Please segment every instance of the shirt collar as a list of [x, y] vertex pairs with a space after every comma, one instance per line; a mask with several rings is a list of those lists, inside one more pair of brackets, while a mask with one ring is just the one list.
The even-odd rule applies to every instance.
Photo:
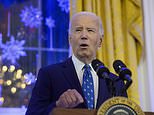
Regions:
[[72, 60], [77, 71], [81, 71], [85, 64], [82, 62], [77, 58], [76, 58], [74, 54], [72, 56]]
[[[72, 60], [77, 71], [83, 70], [81, 69], [83, 68], [85, 64], [76, 57], [75, 57], [74, 53], [72, 56]], [[91, 63], [89, 64], [90, 66], [92, 71], [94, 71], [92, 67]]]

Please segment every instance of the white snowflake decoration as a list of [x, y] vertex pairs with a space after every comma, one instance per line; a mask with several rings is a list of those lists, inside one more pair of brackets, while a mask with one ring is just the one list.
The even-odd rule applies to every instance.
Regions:
[[50, 18], [46, 18], [46, 25], [50, 28], [56, 27], [55, 26], [55, 21], [51, 18], [53, 17], [48, 17]]
[[28, 26], [32, 28], [35, 27], [37, 28], [38, 27], [41, 25], [42, 18], [42, 14], [40, 10], [37, 8], [35, 8], [32, 6], [28, 7], [26, 7], [21, 11], [20, 18], [21, 16], [21, 21], [24, 22], [25, 26]]
[[23, 50], [23, 45], [25, 44], [25, 40], [23, 40], [19, 41], [14, 39], [14, 35], [13, 37], [12, 35], [10, 39], [12, 40], [6, 42], [6, 44], [1, 44], [2, 52], [2, 59], [7, 59], [5, 60], [11, 61], [12, 64], [15, 64], [17, 59], [19, 59], [21, 55], [22, 56], [26, 56], [26, 54]]
[[70, 4], [69, 0], [57, 0], [59, 3], [59, 7], [61, 7], [61, 10], [66, 12], [67, 14], [69, 12], [70, 8]]
[[24, 76], [26, 84], [31, 85], [29, 84], [35, 83], [36, 79], [36, 76], [34, 75], [30, 72], [31, 73], [26, 73]]

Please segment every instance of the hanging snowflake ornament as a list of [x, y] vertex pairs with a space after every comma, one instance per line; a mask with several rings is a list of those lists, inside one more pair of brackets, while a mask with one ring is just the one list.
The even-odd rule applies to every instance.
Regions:
[[52, 17], [48, 17], [50, 18], [46, 18], [46, 25], [50, 28], [56, 27], [55, 26], [55, 20], [52, 19]]
[[66, 12], [67, 14], [69, 12], [70, 8], [70, 4], [69, 0], [57, 0], [59, 3], [59, 7], [61, 7], [61, 10]]
[[31, 73], [26, 73], [24, 76], [25, 80], [23, 81], [25, 81], [27, 85], [29, 85], [33, 83], [35, 83], [36, 79], [36, 76], [34, 75], [30, 72]]
[[11, 61], [12, 64], [15, 64], [17, 59], [19, 59], [21, 55], [22, 56], [26, 56], [26, 52], [23, 51], [24, 47], [22, 46], [25, 44], [25, 40], [23, 40], [19, 41], [14, 39], [14, 36], [11, 36], [10, 41], [7, 41], [6, 44], [1, 44], [2, 52], [2, 59], [7, 59], [5, 60]]
[[34, 27], [38, 28], [41, 24], [42, 19], [42, 15], [41, 11], [37, 8], [35, 8], [32, 6], [28, 7], [26, 7], [22, 10], [20, 15], [21, 19], [21, 21], [26, 25], [24, 26], [28, 26], [32, 28]]

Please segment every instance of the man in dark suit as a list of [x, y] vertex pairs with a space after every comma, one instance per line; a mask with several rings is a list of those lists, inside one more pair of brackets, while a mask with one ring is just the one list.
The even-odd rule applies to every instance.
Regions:
[[[73, 54], [72, 56], [65, 61], [64, 62], [48, 66], [40, 69], [35, 86], [33, 90], [31, 99], [27, 110], [26, 115], [48, 115], [54, 107], [69, 108], [88, 108], [88, 103], [82, 88], [83, 80], [84, 69], [83, 69], [85, 64], [90, 66], [91, 68], [91, 73], [93, 81], [94, 93], [94, 108], [98, 109], [103, 102], [112, 97], [112, 96], [106, 80], [98, 77], [96, 73], [91, 66], [91, 64], [92, 60], [96, 59], [96, 52], [101, 46], [102, 41], [104, 34], [101, 21], [100, 20], [94, 13], [86, 12], [81, 12], [74, 15], [73, 16], [70, 22], [69, 33], [69, 42], [72, 48]], [[123, 81], [120, 81], [115, 84], [115, 89], [117, 95], [121, 90], [123, 86]], [[115, 77], [115, 75], [111, 73], [109, 76], [111, 77]], [[126, 92], [122, 95], [125, 96], [127, 95]]]

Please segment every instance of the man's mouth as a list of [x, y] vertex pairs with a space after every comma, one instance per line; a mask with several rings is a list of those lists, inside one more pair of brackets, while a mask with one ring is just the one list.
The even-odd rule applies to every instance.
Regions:
[[81, 44], [80, 47], [83, 48], [87, 48], [89, 46], [86, 44]]

